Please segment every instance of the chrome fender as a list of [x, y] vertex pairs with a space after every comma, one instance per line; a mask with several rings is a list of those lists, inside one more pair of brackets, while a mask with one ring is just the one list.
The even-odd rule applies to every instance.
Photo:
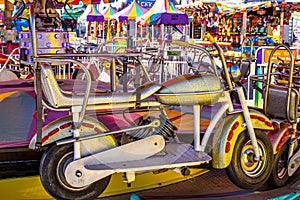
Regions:
[[[72, 127], [73, 123], [72, 122], [72, 116], [66, 116], [55, 120], [43, 127], [42, 132], [42, 146], [44, 146], [66, 138], [73, 138]], [[87, 135], [99, 133], [108, 131], [108, 129], [100, 122], [96, 119], [85, 115], [83, 123], [80, 129], [82, 136]], [[99, 141], [104, 144], [105, 148], [116, 146], [117, 144], [113, 136], [104, 136], [106, 137], [101, 137], [84, 141], [81, 143], [85, 146], [90, 146], [89, 148], [93, 148], [93, 146], [99, 145]], [[35, 149], [36, 137], [36, 133], [31, 140], [29, 146], [30, 149]], [[93, 152], [93, 149], [89, 149], [85, 151]]]
[[[213, 167], [221, 169], [226, 168], [230, 164], [232, 156], [236, 141], [239, 135], [246, 130], [245, 121], [242, 113], [231, 115], [226, 116], [224, 120], [220, 124], [214, 136], [213, 140], [213, 144], [215, 144], [212, 149], [212, 163]], [[274, 130], [273, 126], [270, 120], [266, 116], [259, 112], [255, 110], [249, 110], [250, 114], [251, 121], [254, 129], [267, 130], [268, 131]]]

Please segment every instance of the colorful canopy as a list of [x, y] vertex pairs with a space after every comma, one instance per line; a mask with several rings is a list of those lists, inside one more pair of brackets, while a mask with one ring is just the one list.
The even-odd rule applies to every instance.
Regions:
[[188, 16], [177, 9], [174, 4], [173, 1], [165, 0], [157, 0], [153, 6], [150, 10], [140, 17], [137, 19], [143, 24], [149, 23], [152, 24], [188, 24]]
[[87, 16], [87, 21], [90, 22], [97, 21], [95, 22], [100, 22], [104, 21], [104, 18], [102, 14], [97, 10], [96, 5], [92, 5], [91, 7], [91, 11], [90, 12]]
[[109, 5], [110, 6], [106, 8], [103, 12], [104, 20], [108, 20], [110, 16], [111, 16], [116, 13], [117, 13], [117, 10], [112, 7], [110, 3]]
[[96, 5], [88, 5], [86, 9], [82, 15], [78, 18], [78, 22], [82, 22], [86, 21], [91, 22], [100, 22], [104, 21], [104, 16], [97, 10]]
[[110, 19], [116, 19], [118, 21], [131, 20], [135, 20], [136, 18], [141, 16], [148, 11], [148, 10], [142, 7], [134, 0], [133, 2], [124, 9], [118, 12], [111, 16], [110, 15]]

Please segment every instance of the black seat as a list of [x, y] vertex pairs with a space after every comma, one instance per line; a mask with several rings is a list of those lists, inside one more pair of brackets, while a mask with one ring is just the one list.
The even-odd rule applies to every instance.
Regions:
[[276, 85], [271, 85], [269, 89], [268, 95], [266, 100], [265, 101], [266, 114], [270, 115], [274, 118], [289, 119], [293, 121], [296, 121], [299, 116], [298, 108], [299, 104], [299, 96], [298, 91], [294, 88], [292, 88], [291, 93], [289, 106], [289, 110], [287, 110], [288, 96], [288, 88], [284, 86]]
[[251, 61], [245, 60], [240, 60], [238, 64], [240, 68], [241, 76], [243, 78], [247, 78], [250, 74], [251, 65]]

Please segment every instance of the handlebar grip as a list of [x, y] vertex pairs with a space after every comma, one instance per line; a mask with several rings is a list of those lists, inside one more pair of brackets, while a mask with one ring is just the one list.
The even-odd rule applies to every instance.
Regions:
[[215, 40], [211, 34], [207, 32], [204, 33], [204, 38], [205, 38], [213, 44], [214, 42], [215, 44]]

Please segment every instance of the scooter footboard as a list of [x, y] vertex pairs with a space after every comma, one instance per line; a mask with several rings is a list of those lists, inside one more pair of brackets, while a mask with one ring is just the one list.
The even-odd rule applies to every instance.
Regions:
[[[213, 167], [221, 169], [226, 168], [230, 164], [233, 152], [238, 136], [248, 129], [245, 125], [245, 121], [242, 112], [238, 114], [230, 115], [226, 116], [224, 120], [220, 123], [218, 128], [213, 136], [212, 153], [212, 163]], [[273, 126], [270, 120], [260, 112], [253, 110], [249, 110], [252, 124], [254, 129], [267, 130], [274, 130]]]

